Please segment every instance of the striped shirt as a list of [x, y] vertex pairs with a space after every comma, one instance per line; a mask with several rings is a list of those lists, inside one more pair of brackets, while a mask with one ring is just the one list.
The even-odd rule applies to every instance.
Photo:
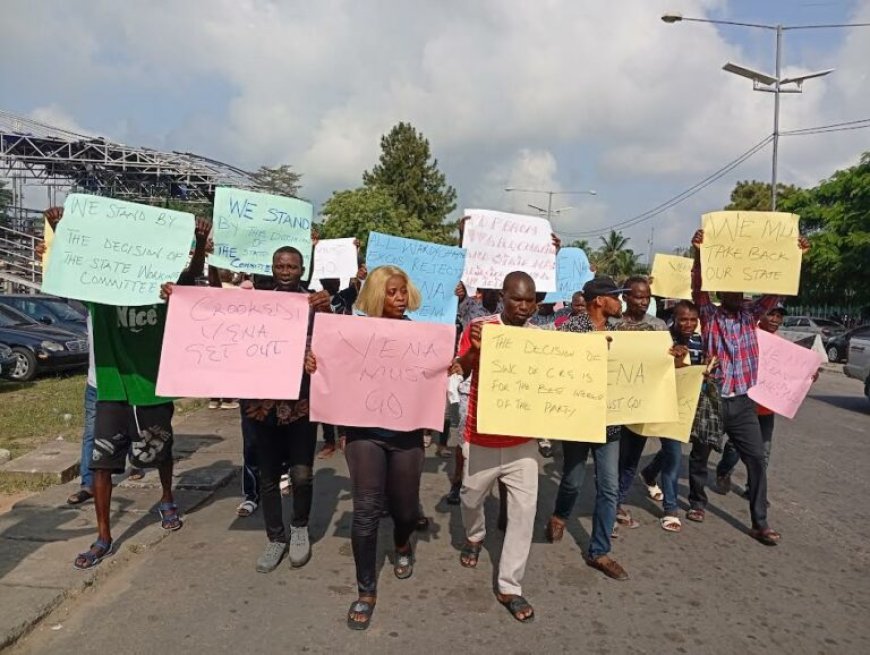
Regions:
[[692, 270], [692, 292], [693, 300], [699, 309], [704, 347], [708, 358], [717, 357], [718, 363], [711, 376], [719, 386], [722, 396], [745, 395], [757, 380], [759, 351], [756, 333], [756, 325], [762, 316], [779, 304], [781, 297], [777, 295], [765, 295], [755, 301], [745, 301], [735, 314], [713, 304], [708, 293], [701, 290], [702, 283], [700, 266], [697, 262]]

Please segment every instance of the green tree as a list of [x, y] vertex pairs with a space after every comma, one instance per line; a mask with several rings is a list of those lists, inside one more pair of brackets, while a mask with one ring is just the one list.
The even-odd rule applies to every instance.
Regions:
[[[761, 211], [771, 211], [771, 184], [755, 180], [745, 180], [737, 182], [731, 193], [729, 204], [724, 207], [725, 210]], [[781, 203], [785, 202], [799, 190], [796, 186], [778, 183], [778, 208]]]
[[576, 239], [565, 247], [570, 247], [579, 248], [583, 250], [589, 255], [591, 252], [591, 248], [588, 240], [584, 239]]
[[601, 247], [593, 252], [589, 253], [590, 263], [595, 266], [596, 272], [618, 278], [623, 278], [632, 275], [645, 272], [646, 268], [640, 264], [640, 256], [631, 249], [626, 247], [630, 239], [618, 231], [612, 230], [607, 236], [600, 236]]
[[276, 167], [261, 166], [252, 176], [258, 189], [264, 192], [289, 197], [296, 197], [301, 187], [301, 174], [293, 171], [290, 165], [283, 165]]
[[363, 183], [368, 188], [380, 188], [389, 193], [407, 214], [419, 220], [425, 230], [425, 237], [431, 241], [449, 243], [454, 241], [453, 235], [456, 225], [444, 223], [446, 218], [456, 207], [456, 190], [447, 184], [445, 175], [438, 169], [438, 161], [432, 157], [428, 140], [409, 123], [400, 122], [381, 138], [381, 154], [378, 162], [371, 170], [363, 172]]
[[381, 187], [361, 187], [356, 189], [336, 192], [323, 204], [320, 232], [322, 238], [356, 237], [360, 242], [361, 248], [365, 250], [370, 230], [397, 236], [420, 239], [426, 239], [426, 229], [418, 218], [411, 215], [397, 203], [393, 196]]
[[802, 302], [810, 304], [818, 303], [850, 305], [856, 307], [870, 305], [870, 194], [870, 152], [865, 152], [856, 166], [837, 172], [814, 188], [799, 191], [783, 202], [783, 210], [799, 214], [802, 231], [809, 236], [812, 246], [802, 265], [800, 297]]

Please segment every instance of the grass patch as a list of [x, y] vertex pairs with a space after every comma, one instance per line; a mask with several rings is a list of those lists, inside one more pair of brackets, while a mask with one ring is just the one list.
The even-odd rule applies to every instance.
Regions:
[[60, 437], [68, 441], [80, 441], [84, 422], [84, 395], [87, 375], [66, 375], [62, 376], [40, 378], [28, 383], [16, 383], [0, 379], [0, 447], [10, 450], [13, 458], [21, 455], [44, 443]]

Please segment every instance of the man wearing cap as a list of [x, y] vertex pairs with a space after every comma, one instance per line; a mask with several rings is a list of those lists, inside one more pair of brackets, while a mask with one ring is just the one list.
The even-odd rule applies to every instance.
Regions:
[[[703, 244], [704, 230], [696, 230], [692, 240], [696, 259], [692, 271], [692, 297], [699, 309], [703, 340], [708, 359], [716, 358], [719, 366], [713, 370], [712, 379], [719, 389], [722, 400], [722, 417], [724, 430], [747, 467], [751, 524], [750, 535], [764, 545], [773, 546], [780, 542], [782, 536], [769, 526], [767, 520], [767, 482], [762, 435], [756, 412], [756, 406], [746, 393], [757, 382], [759, 350], [756, 334], [756, 323], [780, 303], [780, 295], [764, 295], [754, 302], [744, 302], [743, 292], [720, 292], [721, 305], [717, 307], [712, 302], [708, 293], [702, 290], [700, 252]], [[690, 469], [690, 510], [686, 513], [689, 520], [700, 522], [705, 518], [706, 495], [703, 488], [706, 482], [707, 473], [705, 464], [702, 471], [698, 465]], [[806, 237], [799, 237], [796, 245], [805, 252], [810, 248]]]
[[[729, 439], [724, 448], [723, 453], [717, 468], [717, 485], [720, 493], [727, 494], [731, 486], [731, 475], [739, 460], [739, 453]], [[766, 471], [769, 463], [774, 425], [774, 412], [758, 404], [756, 408], [761, 433], [763, 449], [763, 463]], [[772, 334], [776, 333], [780, 327], [787, 312], [784, 306], [777, 305], [761, 318], [758, 327], [763, 330]], [[748, 486], [743, 495], [747, 498], [749, 497]]]
[[[614, 524], [617, 506], [620, 426], [607, 426], [606, 443], [562, 441], [564, 459], [562, 476], [553, 512], [546, 529], [547, 540], [553, 543], [563, 538], [566, 522], [570, 517], [585, 478], [585, 464], [590, 451], [594, 460], [595, 472], [596, 496], [592, 519], [592, 531], [589, 544], [584, 558], [587, 564], [615, 580], [627, 580], [629, 576], [622, 566], [609, 556], [611, 548], [611, 534]], [[583, 292], [586, 303], [586, 313], [573, 316], [560, 327], [560, 331], [581, 332], [612, 330], [613, 326], [608, 319], [618, 319], [622, 313], [619, 295], [624, 292], [610, 277], [602, 276], [589, 281], [584, 287]]]

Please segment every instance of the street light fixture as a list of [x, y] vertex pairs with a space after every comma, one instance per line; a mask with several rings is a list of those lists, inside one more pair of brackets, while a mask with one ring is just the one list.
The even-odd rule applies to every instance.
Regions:
[[[773, 76], [729, 62], [723, 66], [723, 70], [753, 80], [753, 90], [774, 93], [774, 117], [771, 186], [771, 205], [775, 212], [777, 205], [777, 183], [780, 101], [780, 93], [801, 93], [804, 80], [829, 75], [835, 69], [828, 69], [789, 78], [783, 78], [781, 70], [782, 40], [783, 32], [791, 30], [870, 26], [870, 23], [799, 25], [785, 26], [778, 24], [774, 25], [721, 20], [682, 17], [681, 13], [664, 14], [660, 19], [669, 24], [685, 21], [756, 28], [768, 30], [776, 32], [775, 72]], [[793, 88], [781, 88], [785, 86], [794, 84]]]
[[512, 192], [531, 193], [547, 194], [548, 198], [547, 209], [530, 204], [528, 206], [546, 215], [548, 221], [553, 213], [558, 214], [569, 209], [574, 208], [569, 206], [563, 207], [556, 210], [552, 210], [552, 200], [554, 195], [597, 195], [596, 190], [584, 190], [562, 191], [534, 189], [528, 189], [512, 187], [507, 187], [503, 190], [508, 193]]

